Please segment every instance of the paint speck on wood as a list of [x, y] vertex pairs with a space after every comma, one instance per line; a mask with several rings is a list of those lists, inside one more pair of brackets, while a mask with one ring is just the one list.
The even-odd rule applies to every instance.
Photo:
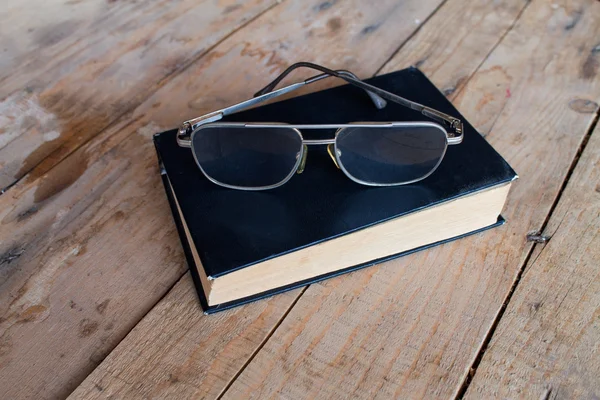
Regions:
[[96, 309], [99, 314], [103, 315], [110, 301], [110, 299], [106, 299], [101, 303], [96, 306]]
[[594, 101], [587, 99], [578, 99], [580, 98], [569, 101], [569, 107], [573, 110], [579, 113], [585, 114], [589, 114], [594, 113], [598, 110], [598, 104]]
[[86, 319], [81, 320], [80, 324], [79, 325], [79, 337], [83, 338], [88, 337], [95, 333], [98, 330], [99, 324], [97, 321], [92, 321], [86, 318]]
[[332, 18], [327, 21], [327, 25], [331, 31], [335, 32], [339, 30], [342, 26], [342, 22], [341, 18], [337, 17], [333, 17], [335, 18]]

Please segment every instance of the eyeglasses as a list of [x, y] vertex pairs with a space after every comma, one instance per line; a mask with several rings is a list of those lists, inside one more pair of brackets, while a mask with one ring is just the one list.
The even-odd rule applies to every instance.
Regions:
[[[363, 82], [350, 72], [343, 70], [333, 70], [311, 63], [301, 62], [292, 65], [272, 82], [255, 94], [254, 98], [184, 122], [179, 129], [176, 142], [183, 147], [191, 148], [195, 160], [202, 173], [213, 183], [229, 188], [243, 190], [266, 190], [282, 186], [296, 173], [303, 173], [308, 146], [317, 145], [327, 145], [327, 150], [335, 165], [354, 181], [360, 184], [372, 186], [392, 186], [408, 184], [424, 179], [433, 173], [441, 163], [448, 145], [459, 144], [463, 138], [463, 125], [461, 120]], [[387, 122], [332, 124], [294, 124], [263, 122], [253, 123], [217, 122], [225, 116], [245, 109], [331, 76], [340, 78], [350, 84], [365, 90], [378, 109], [384, 108], [388, 100], [413, 109], [438, 122]], [[321, 74], [274, 91], [274, 87], [291, 72], [298, 67], [306, 67], [321, 71]], [[337, 129], [334, 138], [321, 140], [305, 140], [299, 129]]]

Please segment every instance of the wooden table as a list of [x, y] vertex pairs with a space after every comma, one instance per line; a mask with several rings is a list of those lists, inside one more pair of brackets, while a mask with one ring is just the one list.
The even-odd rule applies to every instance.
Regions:
[[[96, 0], [5, 0], [0, 7], [0, 185], [5, 191], [0, 197], [0, 398], [88, 398], [411, 398], [592, 398], [600, 396], [600, 129], [597, 125], [600, 97], [600, 3], [596, 0], [377, 0], [126, 1]], [[151, 134], [176, 126], [180, 121], [247, 98], [288, 65], [300, 59], [351, 70], [363, 78], [416, 64], [520, 174], [504, 212], [509, 224], [481, 234], [211, 316], [201, 313], [158, 173]], [[544, 244], [526, 240], [531, 231], [551, 239]]]

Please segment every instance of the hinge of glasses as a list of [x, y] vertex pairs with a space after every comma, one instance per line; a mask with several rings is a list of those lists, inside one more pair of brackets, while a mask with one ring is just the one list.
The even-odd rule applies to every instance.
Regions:
[[190, 137], [194, 129], [200, 125], [212, 122], [219, 120], [223, 117], [223, 113], [221, 111], [217, 111], [212, 113], [196, 118], [183, 122], [178, 131], [177, 136], [177, 142], [179, 146], [184, 147], [191, 147], [191, 141]]
[[463, 140], [463, 125], [462, 121], [456, 118], [452, 117], [450, 117], [450, 122], [449, 120], [450, 125], [454, 131], [455, 132], [450, 132], [449, 138], [448, 139], [448, 143], [451, 144], [460, 144]]
[[191, 146], [191, 142], [190, 135], [192, 130], [190, 122], [185, 121], [179, 128], [177, 135], [177, 144], [182, 147], [185, 147], [190, 148]]
[[460, 140], [458, 142], [462, 141], [463, 131], [463, 124], [461, 120], [457, 118], [451, 116], [428, 107], [423, 107], [422, 114], [429, 117], [443, 122], [448, 125], [452, 128], [453, 132], [449, 132], [451, 137]]
[[461, 120], [453, 117], [451, 117], [451, 125], [454, 130], [456, 134], [455, 136], [462, 136], [463, 134], [463, 124]]

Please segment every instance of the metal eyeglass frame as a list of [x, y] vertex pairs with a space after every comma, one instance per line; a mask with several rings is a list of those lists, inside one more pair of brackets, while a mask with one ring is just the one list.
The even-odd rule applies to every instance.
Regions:
[[[289, 128], [294, 130], [300, 137], [302, 144], [295, 166], [286, 178], [280, 182], [273, 185], [257, 187], [243, 187], [230, 185], [217, 181], [206, 173], [196, 158], [196, 154], [192, 151], [195, 161], [202, 172], [211, 182], [224, 187], [242, 190], [266, 190], [281, 186], [287, 182], [294, 174], [303, 172], [308, 145], [328, 145], [328, 152], [336, 165], [351, 179], [360, 184], [371, 186], [397, 186], [413, 183], [426, 178], [434, 172], [440, 164], [445, 154], [445, 150], [435, 167], [426, 175], [420, 178], [407, 182], [388, 184], [381, 184], [363, 181], [355, 178], [345, 169], [340, 159], [338, 150], [332, 151], [331, 147], [336, 145], [337, 136], [343, 129], [352, 127], [379, 128], [395, 127], [428, 126], [440, 128], [446, 135], [446, 145], [460, 144], [463, 139], [463, 124], [461, 120], [439, 111], [409, 100], [361, 81], [356, 75], [346, 70], [333, 70], [308, 62], [300, 62], [290, 66], [273, 81], [255, 94], [253, 98], [190, 120], [184, 121], [177, 132], [177, 142], [180, 147], [192, 148], [192, 136], [202, 128], [217, 127], [274, 128]], [[386, 99], [420, 112], [425, 116], [443, 124], [446, 128], [439, 124], [430, 122], [380, 122], [336, 124], [311, 124], [261, 123], [235, 123], [231, 122], [215, 123], [225, 116], [249, 108], [258, 104], [298, 89], [306, 85], [333, 76], [343, 80], [366, 91], [377, 109], [383, 109], [387, 104]], [[273, 88], [291, 72], [298, 67], [305, 67], [320, 70], [322, 74], [314, 76], [303, 81], [289, 85], [277, 90]], [[337, 129], [333, 139], [311, 140], [305, 140], [298, 129]]]

